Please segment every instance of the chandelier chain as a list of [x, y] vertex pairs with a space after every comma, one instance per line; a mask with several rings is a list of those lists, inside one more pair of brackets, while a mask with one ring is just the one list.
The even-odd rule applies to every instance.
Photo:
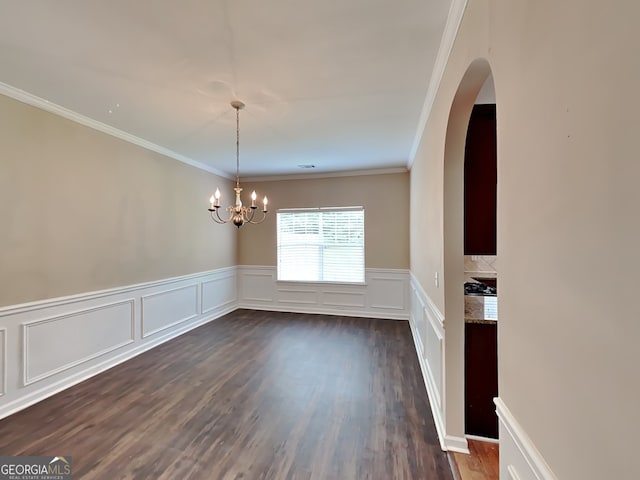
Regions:
[[240, 108], [236, 108], [234, 107], [236, 111], [236, 187], [239, 187], [239, 112]]

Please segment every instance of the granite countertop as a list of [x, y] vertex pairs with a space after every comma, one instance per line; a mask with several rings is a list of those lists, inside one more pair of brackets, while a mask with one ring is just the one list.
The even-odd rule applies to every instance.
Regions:
[[465, 315], [464, 317], [465, 323], [488, 324], [493, 324], [497, 323], [497, 318], [487, 318], [485, 310], [485, 301], [489, 298], [491, 302], [498, 297], [495, 296], [466, 295], [464, 296], [465, 302]]
[[497, 324], [497, 320], [493, 319], [487, 319], [467, 318], [465, 316], [465, 323], [474, 324]]

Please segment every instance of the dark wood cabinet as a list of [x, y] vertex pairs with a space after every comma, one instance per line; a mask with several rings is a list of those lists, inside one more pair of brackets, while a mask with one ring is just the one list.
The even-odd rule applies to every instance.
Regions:
[[465, 430], [467, 434], [498, 439], [498, 420], [495, 410], [493, 398], [498, 396], [497, 334], [497, 323], [469, 323], [465, 324]]
[[465, 148], [464, 181], [464, 255], [496, 255], [496, 197], [497, 175], [496, 148], [496, 108], [494, 103], [484, 105], [475, 105], [472, 111], [467, 132]]

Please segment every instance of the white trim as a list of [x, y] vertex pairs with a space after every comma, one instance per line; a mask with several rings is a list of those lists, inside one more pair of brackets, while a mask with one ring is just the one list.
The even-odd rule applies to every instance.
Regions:
[[[441, 448], [445, 450], [469, 454], [468, 443], [465, 437], [460, 437], [446, 434], [445, 413], [445, 337], [444, 316], [426, 293], [414, 274], [410, 270], [410, 288], [412, 292], [411, 302], [417, 302], [417, 306], [412, 304], [410, 310], [412, 317], [409, 322], [417, 354], [429, 400]], [[438, 354], [440, 365], [439, 372], [441, 380], [440, 389], [436, 383], [433, 372], [434, 367], [428, 363], [428, 357], [423, 340], [420, 336], [419, 323], [424, 323], [425, 327], [432, 329], [442, 348]], [[415, 311], [422, 318], [412, 318]]]
[[7, 328], [0, 328], [0, 333], [2, 337], [2, 341], [0, 343], [0, 348], [2, 348], [2, 355], [0, 359], [2, 362], [2, 367], [0, 371], [2, 375], [2, 380], [0, 383], [0, 397], [4, 396], [7, 390], [7, 341]]
[[445, 440], [446, 450], [465, 454], [469, 454], [470, 452], [468, 448], [468, 443], [466, 437], [460, 437], [449, 435], [445, 435]]
[[[142, 338], [146, 338], [162, 331], [173, 327], [179, 324], [193, 319], [199, 316], [198, 313], [199, 310], [198, 305], [198, 283], [187, 285], [150, 294], [141, 296], [141, 324], [142, 330], [141, 332]], [[145, 300], [152, 299], [150, 298], [158, 297], [182, 290], [186, 290], [188, 289], [193, 289], [195, 294], [195, 300], [194, 313], [185, 317], [175, 320], [175, 321], [150, 331], [145, 331]]]
[[[408, 271], [401, 269], [365, 269], [365, 283], [305, 282], [277, 281], [277, 266], [263, 266], [241, 265], [238, 269], [239, 308], [244, 308], [257, 310], [349, 316], [402, 320], [409, 320], [408, 280]], [[389, 288], [389, 281], [397, 281], [398, 288]], [[358, 300], [351, 303], [350, 299]]]
[[[23, 358], [23, 386], [27, 386], [50, 377], [109, 353], [132, 343], [135, 341], [135, 316], [134, 311], [135, 303], [135, 299], [127, 299], [122, 301], [108, 303], [91, 308], [88, 308], [46, 318], [24, 322], [21, 324], [22, 330], [23, 346], [22, 350]], [[110, 346], [104, 349], [41, 374], [33, 377], [29, 376], [30, 368], [29, 330], [42, 324], [60, 321], [73, 317], [113, 307], [130, 304], [130, 337], [126, 340]]]
[[[323, 304], [332, 307], [353, 307], [366, 308], [366, 304], [367, 296], [365, 292], [338, 291], [324, 290], [322, 295], [332, 295], [349, 297], [356, 298], [360, 300], [358, 303], [332, 302], [331, 301], [323, 300]], [[379, 308], [383, 309], [392, 308], [396, 308], [391, 306], [378, 306], [370, 305], [370, 308]], [[399, 310], [403, 310], [401, 307]]]
[[266, 175], [262, 176], [257, 175], [246, 177], [242, 177], [242, 182], [252, 183], [261, 182], [294, 180], [317, 179], [342, 177], [363, 176], [391, 174], [408, 173], [407, 167], [403, 166], [401, 167], [395, 167], [375, 169], [351, 170], [344, 171], [324, 172], [301, 174]]
[[[234, 271], [230, 275], [222, 276], [206, 281], [202, 282], [200, 285], [200, 314], [204, 315], [209, 313], [214, 310], [233, 304], [235, 305], [236, 301], [235, 299], [224, 302], [222, 304], [214, 306], [204, 309], [204, 303], [203, 305], [204, 297], [204, 291], [205, 285], [214, 283], [227, 278], [235, 278], [235, 266]], [[236, 286], [234, 283], [234, 290]]]
[[447, 447], [445, 443], [445, 431], [444, 422], [440, 411], [434, 403], [435, 397], [436, 397], [430, 376], [430, 374], [424, 358], [422, 342], [414, 322], [410, 321], [410, 327], [415, 346], [419, 364], [425, 386], [429, 400], [429, 402], [441, 449], [446, 451]]
[[199, 321], [188, 325], [178, 330], [171, 331], [166, 335], [157, 338], [109, 359], [50, 385], [28, 394], [0, 407], [0, 419], [4, 418], [71, 387], [109, 369], [141, 354], [157, 346], [220, 317], [234, 311], [237, 308], [234, 306], [221, 311], [214, 317], [205, 318]]
[[226, 273], [230, 272], [232, 277], [236, 272], [236, 266], [231, 266], [209, 271], [200, 272], [142, 283], [90, 292], [49, 299], [40, 300], [26, 303], [0, 307], [0, 318], [25, 312], [57, 306], [61, 306], [81, 301], [91, 300], [113, 295], [135, 292], [137, 290], [153, 288], [186, 280], [197, 279], [213, 275], [219, 275], [221, 279]]
[[[512, 442], [516, 447], [532, 475], [538, 480], [557, 480], [557, 478], [545, 461], [543, 457], [525, 431], [515, 418], [501, 398], [498, 397], [494, 399], [497, 414], [502, 426]], [[504, 458], [502, 444], [509, 439], [505, 439], [501, 434], [501, 466], [504, 464], [506, 470], [514, 480], [519, 478], [516, 468], [512, 463], [518, 459]]]
[[520, 478], [516, 471], [514, 466], [513, 465], [509, 465], [507, 468], [507, 473], [509, 474], [510, 480], [520, 480]]
[[418, 306], [411, 305], [410, 312], [418, 311], [421, 318], [413, 318], [410, 322], [411, 330], [423, 377], [429, 400], [430, 405], [440, 444], [442, 450], [447, 450], [445, 424], [443, 415], [442, 400], [431, 371], [431, 367], [427, 362], [424, 343], [420, 335], [419, 324], [425, 322], [425, 316], [427, 316], [426, 322], [433, 323], [426, 307], [427, 303], [430, 301], [426, 293], [411, 271], [410, 272], [410, 288], [413, 294], [410, 302], [417, 302]]
[[468, 440], [472, 440], [484, 442], [489, 443], [499, 444], [499, 439], [492, 438], [475, 435], [467, 434], [465, 436]]
[[[0, 351], [0, 359], [4, 359], [4, 366], [0, 366], [4, 379], [4, 390], [0, 410], [0, 418], [16, 412], [97, 374], [177, 336], [237, 309], [236, 289], [237, 285], [237, 271], [236, 266], [135, 285], [6, 307], [0, 310], [0, 345], [4, 345], [4, 355]], [[87, 348], [80, 348], [77, 355], [66, 358], [62, 355], [56, 357], [49, 372], [45, 359], [29, 355], [40, 353], [33, 350], [34, 344], [29, 345], [30, 329], [49, 322], [59, 321], [99, 310], [98, 317], [111, 341], [95, 342], [92, 328], [81, 329], [70, 340]], [[142, 299], [187, 289], [187, 295], [166, 296], [166, 311], [162, 319], [167, 325], [161, 333], [149, 338], [142, 338]], [[192, 311], [192, 288], [195, 301], [195, 311], [200, 311], [204, 300], [210, 313], [194, 315], [189, 321], [181, 318]], [[216, 280], [221, 281], [220, 290], [214, 293], [211, 289], [203, 293], [202, 284]], [[35, 373], [30, 372], [29, 361], [33, 365], [36, 358], [42, 364]], [[158, 307], [160, 312], [165, 307], [164, 303]]]
[[0, 93], [14, 99], [49, 112], [90, 128], [120, 139], [130, 143], [166, 156], [181, 162], [224, 178], [231, 179], [236, 178], [230, 174], [204, 163], [197, 161], [166, 148], [121, 130], [78, 113], [62, 106], [56, 104], [25, 91], [4, 83], [0, 82]]
[[439, 48], [434, 65], [427, 92], [416, 133], [410, 153], [407, 167], [411, 169], [421, 141], [437, 93], [444, 74], [445, 69], [467, 5], [468, 0], [452, 0], [450, 8]]

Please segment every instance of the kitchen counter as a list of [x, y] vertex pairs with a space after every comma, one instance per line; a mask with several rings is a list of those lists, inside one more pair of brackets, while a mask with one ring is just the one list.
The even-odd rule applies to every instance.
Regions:
[[465, 323], [496, 324], [497, 322], [497, 296], [491, 296], [469, 295], [464, 295], [465, 303], [465, 315], [464, 317]]

